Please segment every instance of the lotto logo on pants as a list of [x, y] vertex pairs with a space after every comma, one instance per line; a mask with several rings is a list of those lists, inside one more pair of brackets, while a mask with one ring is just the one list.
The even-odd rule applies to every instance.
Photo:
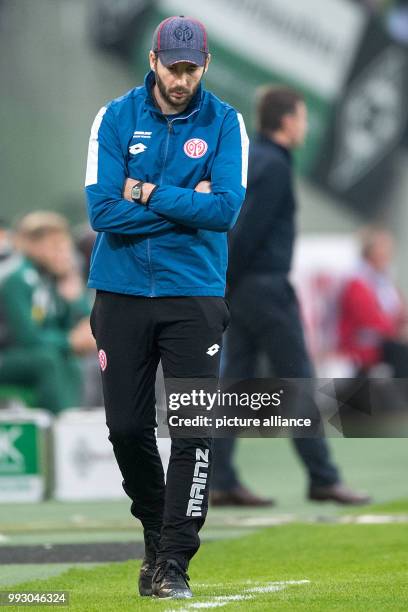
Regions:
[[203, 450], [196, 448], [196, 461], [194, 469], [194, 474], [192, 484], [190, 491], [190, 497], [186, 515], [194, 517], [202, 517], [202, 505], [204, 497], [204, 493], [208, 477], [209, 457], [209, 449]]

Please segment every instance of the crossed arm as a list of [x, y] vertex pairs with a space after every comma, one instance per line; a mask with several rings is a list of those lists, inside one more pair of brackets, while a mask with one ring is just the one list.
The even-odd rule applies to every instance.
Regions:
[[[123, 192], [123, 196], [126, 201], [132, 202], [131, 193], [132, 187], [140, 181], [129, 177], [125, 182]], [[154, 184], [145, 182], [143, 185], [141, 201], [141, 205], [146, 205], [151, 193], [156, 186]], [[205, 180], [198, 183], [194, 190], [199, 193], [211, 193], [211, 181]]]
[[[216, 155], [212, 166], [211, 181], [202, 181], [193, 189], [161, 184], [152, 194], [154, 184], [147, 182], [143, 184], [143, 199], [140, 204], [133, 201], [130, 196], [131, 188], [138, 180], [127, 177], [126, 157], [121, 145], [117, 130], [117, 120], [112, 108], [102, 108], [93, 125], [89, 147], [86, 187], [89, 215], [92, 227], [96, 231], [122, 234], [143, 235], [172, 230], [178, 225], [226, 233], [234, 224], [245, 196], [247, 155], [248, 142], [242, 119], [232, 109], [225, 117], [220, 136]], [[151, 194], [148, 207], [144, 205]]]

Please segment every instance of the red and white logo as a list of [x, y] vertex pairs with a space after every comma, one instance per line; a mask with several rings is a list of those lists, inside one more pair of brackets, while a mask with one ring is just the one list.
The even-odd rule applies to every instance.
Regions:
[[102, 371], [106, 371], [105, 370], [107, 366], [107, 357], [105, 351], [101, 349], [98, 354], [100, 366]]
[[204, 140], [197, 138], [193, 138], [185, 142], [184, 147], [184, 151], [187, 156], [194, 159], [203, 157], [206, 153], [208, 149], [208, 144]]

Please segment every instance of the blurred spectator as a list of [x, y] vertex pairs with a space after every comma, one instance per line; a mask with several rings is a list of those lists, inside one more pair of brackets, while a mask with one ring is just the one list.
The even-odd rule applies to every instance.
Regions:
[[78, 357], [95, 350], [95, 343], [90, 331], [89, 318], [90, 308], [76, 264], [71, 237], [66, 220], [55, 212], [40, 211], [28, 214], [18, 224], [15, 239], [17, 249], [21, 254], [16, 265], [0, 279], [0, 298], [8, 333], [8, 342], [2, 347], [0, 365], [0, 384], [28, 387], [34, 391], [38, 406], [56, 412], [68, 407], [78, 406], [81, 402], [82, 384], [82, 373]]
[[[11, 237], [11, 233], [7, 224], [4, 219], [0, 219], [0, 284], [4, 277], [8, 275], [19, 263], [19, 257], [14, 251]], [[4, 309], [0, 301], [0, 350], [8, 344], [9, 336]]]
[[97, 233], [91, 228], [87, 222], [77, 227], [74, 235], [76, 248], [81, 258], [81, 270], [85, 283], [89, 276], [90, 264], [92, 252]]
[[364, 234], [362, 240], [361, 259], [353, 276], [346, 284], [340, 299], [339, 328], [340, 350], [352, 359], [360, 373], [368, 371], [370, 367], [382, 362], [390, 365], [395, 377], [408, 377], [408, 312], [404, 301], [393, 280], [390, 269], [394, 252], [394, 239], [390, 232], [383, 229], [371, 229]]
[[[292, 167], [292, 150], [303, 144], [307, 130], [307, 108], [301, 95], [287, 87], [268, 87], [263, 89], [259, 97], [257, 117], [259, 134], [250, 147], [247, 197], [237, 224], [230, 235], [230, 259], [228, 274], [231, 321], [227, 336], [223, 376], [228, 379], [244, 379], [256, 377], [258, 359], [265, 354], [274, 376], [281, 378], [313, 378], [313, 367], [306, 349], [296, 295], [289, 280], [295, 236], [296, 199], [293, 186]], [[318, 501], [332, 500], [344, 504], [360, 504], [370, 501], [367, 496], [353, 491], [344, 485], [337, 468], [331, 460], [329, 446], [324, 438], [295, 438], [291, 440], [307, 471], [309, 479], [308, 498]], [[243, 486], [233, 465], [234, 439], [214, 439], [214, 462], [211, 499], [214, 505], [269, 505], [271, 501], [259, 497]], [[315, 408], [312, 399], [303, 397], [302, 415], [313, 416]]]
[[[83, 403], [84, 407], [92, 407], [103, 406], [103, 396], [99, 362], [93, 354], [84, 358], [84, 390]], [[82, 278], [85, 284], [89, 276], [90, 264], [93, 246], [95, 242], [96, 234], [90, 227], [88, 223], [84, 223], [77, 227], [74, 233], [75, 247], [80, 259], [80, 269]], [[88, 293], [94, 297], [95, 291], [89, 288]]]

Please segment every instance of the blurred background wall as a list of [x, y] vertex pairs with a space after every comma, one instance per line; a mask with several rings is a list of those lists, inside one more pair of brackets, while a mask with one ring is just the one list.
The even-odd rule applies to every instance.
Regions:
[[183, 0], [0, 0], [1, 155], [0, 176], [2, 189], [1, 214], [11, 221], [23, 211], [48, 207], [65, 213], [73, 224], [86, 220], [83, 186], [89, 131], [95, 114], [104, 103], [140, 83], [147, 68], [147, 55], [153, 29], [160, 19], [171, 14], [188, 14], [204, 20], [208, 28], [213, 58], [206, 85], [241, 110], [251, 131], [255, 87], [267, 82], [285, 82], [303, 91], [310, 109], [310, 134], [307, 145], [298, 155], [301, 232], [308, 233], [349, 233], [368, 221], [382, 221], [395, 231], [399, 247], [398, 257], [399, 283], [408, 291], [408, 279], [403, 264], [408, 254], [405, 232], [408, 227], [407, 117], [408, 105], [408, 3], [404, 1], [301, 0], [209, 0], [196, 4]]

